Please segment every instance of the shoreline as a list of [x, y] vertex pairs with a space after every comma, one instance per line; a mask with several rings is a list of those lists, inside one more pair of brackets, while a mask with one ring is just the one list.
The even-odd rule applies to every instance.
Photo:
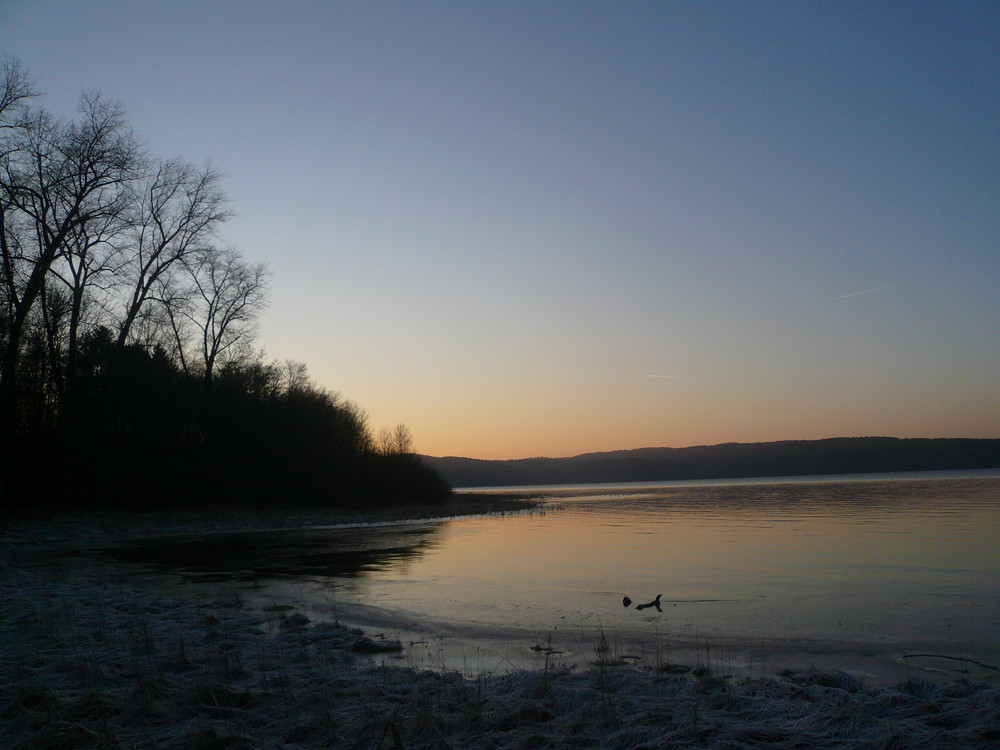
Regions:
[[165, 536], [315, 527], [328, 528], [425, 521], [473, 515], [520, 513], [540, 508], [546, 503], [537, 492], [507, 492], [499, 495], [483, 492], [456, 493], [450, 502], [441, 504], [375, 507], [363, 510], [338, 508], [296, 507], [270, 509], [212, 508], [195, 511], [125, 511], [45, 512], [0, 516], [0, 551], [4, 547], [69, 542], [95, 542]]
[[[672, 671], [621, 665], [609, 655], [581, 669], [546, 664], [541, 668], [464, 676], [458, 672], [376, 665], [350, 649], [363, 635], [336, 623], [312, 622], [287, 604], [252, 613], [238, 597], [218, 589], [215, 598], [176, 597], [142, 584], [118, 565], [50, 554], [74, 537], [84, 546], [123, 535], [120, 517], [75, 530], [50, 523], [48, 531], [6, 524], [0, 531], [0, 708], [0, 745], [12, 748], [96, 748], [137, 747], [251, 750], [256, 748], [383, 747], [652, 747], [827, 746], [882, 747], [898, 742], [914, 746], [993, 747], [1000, 738], [1000, 689], [981, 682], [912, 680], [890, 687], [870, 687], [853, 675], [835, 670], [790, 672], [781, 677], [723, 678], [718, 670]], [[196, 524], [188, 518], [166, 530], [170, 533], [206, 533], [224, 528], [219, 517]], [[131, 534], [165, 531], [163, 522], [148, 518], [126, 530]], [[242, 520], [244, 526], [275, 519]], [[384, 517], [366, 523], [402, 522]]]

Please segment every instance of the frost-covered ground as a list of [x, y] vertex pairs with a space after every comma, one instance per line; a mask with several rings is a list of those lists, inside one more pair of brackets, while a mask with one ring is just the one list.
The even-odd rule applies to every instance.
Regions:
[[[741, 747], [918, 748], [1000, 747], [1000, 689], [981, 683], [912, 681], [893, 687], [869, 687], [845, 673], [798, 672], [778, 679], [726, 680], [703, 671], [683, 674], [598, 663], [591, 668], [510, 672], [473, 676], [374, 665], [351, 650], [364, 638], [356, 631], [330, 623], [313, 623], [286, 607], [250, 614], [236, 595], [210, 600], [175, 599], [139, 583], [117, 566], [50, 553], [73, 539], [83, 542], [169, 531], [231, 528], [224, 517], [157, 520], [149, 516], [56, 523], [18, 523], [0, 529], [0, 748], [141, 748], [211, 750], [262, 748], [737, 748]], [[240, 524], [267, 525], [276, 519], [240, 519]]]

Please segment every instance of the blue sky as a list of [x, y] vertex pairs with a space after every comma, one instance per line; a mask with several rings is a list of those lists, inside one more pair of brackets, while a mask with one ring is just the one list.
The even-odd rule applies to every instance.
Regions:
[[217, 165], [237, 213], [224, 232], [250, 259], [268, 261], [274, 274], [271, 306], [262, 322], [260, 344], [271, 358], [305, 361], [316, 381], [367, 408], [374, 428], [406, 422], [422, 452], [500, 458], [636, 447], [861, 435], [1000, 437], [1000, 6], [992, 2], [500, 3], [6, 2], [0, 8], [0, 53], [16, 55], [40, 83], [48, 108], [69, 115], [82, 88], [120, 99], [153, 152]]

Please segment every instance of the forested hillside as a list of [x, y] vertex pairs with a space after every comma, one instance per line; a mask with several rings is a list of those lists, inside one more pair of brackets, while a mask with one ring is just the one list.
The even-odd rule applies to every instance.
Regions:
[[1000, 468], [1000, 439], [902, 439], [886, 437], [872, 437], [742, 444], [737, 443], [681, 448], [650, 448], [586, 454], [564, 458], [533, 458], [503, 461], [486, 461], [459, 457], [425, 458], [455, 487], [468, 487], [582, 483], [633, 482], [756, 477]]

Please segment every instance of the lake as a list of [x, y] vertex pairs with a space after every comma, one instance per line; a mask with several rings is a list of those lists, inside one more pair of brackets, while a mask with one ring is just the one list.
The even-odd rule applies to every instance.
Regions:
[[[236, 585], [249, 606], [272, 612], [292, 605], [313, 619], [336, 619], [404, 642], [404, 651], [391, 662], [476, 672], [585, 663], [612, 655], [617, 662], [663, 665], [681, 663], [751, 678], [789, 667], [847, 668], [874, 682], [896, 682], [911, 676], [968, 676], [997, 683], [1000, 656], [1000, 472], [960, 474], [883, 475], [517, 489], [549, 501], [542, 512], [354, 528], [321, 527], [174, 540], [146, 555], [181, 572], [188, 586]], [[660, 610], [634, 608], [662, 594]]]

